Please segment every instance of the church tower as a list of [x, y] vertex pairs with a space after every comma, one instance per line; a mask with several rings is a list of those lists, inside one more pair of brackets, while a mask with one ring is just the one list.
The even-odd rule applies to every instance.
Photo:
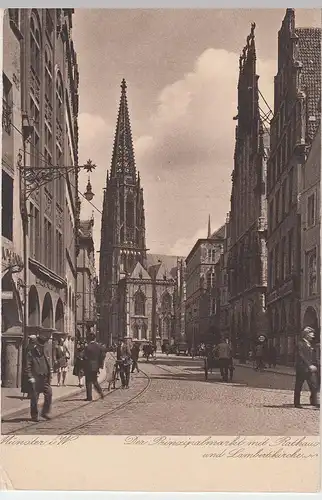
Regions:
[[108, 343], [119, 335], [118, 328], [119, 321], [118, 314], [118, 305], [119, 300], [118, 289], [121, 281], [133, 268], [138, 261], [144, 266], [146, 262], [145, 220], [143, 192], [140, 181], [140, 176], [136, 169], [126, 91], [128, 86], [123, 78], [121, 85], [121, 95], [116, 128], [111, 166], [106, 178], [106, 186], [104, 190], [101, 233], [100, 262], [100, 339], [104, 338]]

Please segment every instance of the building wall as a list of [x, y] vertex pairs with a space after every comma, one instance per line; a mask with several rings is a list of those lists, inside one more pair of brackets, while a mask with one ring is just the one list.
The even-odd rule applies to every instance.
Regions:
[[186, 291], [185, 318], [186, 335], [188, 343], [192, 346], [197, 346], [203, 336], [209, 336], [217, 327], [217, 316], [216, 311], [213, 305], [216, 301], [215, 286], [215, 267], [220, 257], [223, 247], [223, 242], [209, 239], [198, 240], [196, 244], [186, 259]]
[[20, 382], [20, 364], [22, 340], [23, 333], [22, 329], [23, 311], [22, 307], [23, 295], [23, 290], [19, 285], [23, 279], [23, 252], [22, 221], [20, 213], [20, 178], [18, 166], [18, 156], [22, 149], [21, 118], [21, 92], [20, 47], [19, 18], [16, 25], [11, 10], [5, 9], [3, 16], [3, 74], [2, 141], [2, 231], [1, 239], [2, 263], [1, 303], [2, 307], [1, 321], [2, 325], [2, 351], [1, 374], [2, 385], [6, 387], [17, 387]]
[[301, 327], [312, 326], [317, 329], [318, 338], [320, 334], [320, 304], [321, 300], [320, 279], [321, 279], [320, 272], [321, 265], [320, 254], [320, 202], [321, 156], [321, 130], [319, 129], [316, 135], [306, 162], [302, 169], [301, 176], [301, 199], [300, 204], [302, 232], [301, 249], [301, 268], [302, 272], [301, 289]]
[[321, 31], [316, 28], [295, 28], [295, 14], [293, 9], [288, 9], [279, 32], [278, 53], [278, 70], [275, 80], [274, 103], [274, 116], [271, 123], [271, 148], [268, 166], [268, 283], [267, 306], [271, 341], [277, 349], [280, 362], [294, 362], [295, 345], [301, 326], [301, 282], [303, 278], [301, 267], [301, 240], [303, 236], [300, 205], [301, 177], [306, 159], [306, 150], [312, 139], [312, 131], [316, 128], [317, 118], [317, 102], [320, 98], [320, 89], [321, 82], [320, 71]]
[[[9, 26], [6, 19], [4, 37], [4, 55], [5, 65], [12, 58], [11, 78], [17, 91], [13, 89], [17, 127], [20, 131], [24, 112], [30, 126], [21, 161], [24, 167], [72, 166], [78, 164], [78, 67], [72, 40], [72, 19], [73, 9], [9, 9], [4, 15], [10, 15], [17, 21]], [[76, 251], [74, 234], [77, 217], [77, 171], [71, 169], [67, 177], [55, 171], [50, 179], [45, 180], [42, 172], [38, 182], [27, 186], [26, 215], [28, 230], [26, 241], [26, 258], [24, 264], [28, 266], [26, 285], [27, 295], [26, 334], [43, 332], [51, 342], [54, 335], [71, 337], [75, 332]], [[19, 225], [20, 212], [25, 206], [14, 202], [14, 223]], [[17, 162], [17, 151], [11, 148], [10, 154], [13, 162]], [[16, 228], [17, 239], [21, 239], [21, 229]], [[13, 33], [17, 36], [18, 43], [14, 42]]]
[[259, 107], [258, 75], [256, 74], [255, 25], [252, 25], [251, 32], [247, 39], [247, 43], [240, 58], [238, 89], [238, 107], [235, 148], [229, 225], [228, 260], [227, 264], [229, 276], [230, 327], [230, 333], [235, 350], [242, 353], [245, 358], [252, 344], [256, 341], [258, 335], [267, 332], [265, 316], [266, 268], [266, 238], [267, 220], [266, 197], [266, 167], [268, 152], [268, 133], [262, 120]]

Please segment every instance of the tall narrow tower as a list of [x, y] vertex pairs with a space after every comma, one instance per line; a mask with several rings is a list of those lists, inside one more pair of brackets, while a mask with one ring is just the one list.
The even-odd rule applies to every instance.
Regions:
[[118, 291], [121, 281], [131, 270], [138, 260], [145, 266], [146, 256], [145, 227], [145, 220], [143, 190], [140, 183], [140, 177], [136, 169], [126, 91], [127, 85], [123, 78], [121, 85], [121, 95], [110, 171], [107, 175], [104, 193], [101, 235], [100, 260], [100, 337], [106, 339], [109, 343], [119, 335], [119, 296]]

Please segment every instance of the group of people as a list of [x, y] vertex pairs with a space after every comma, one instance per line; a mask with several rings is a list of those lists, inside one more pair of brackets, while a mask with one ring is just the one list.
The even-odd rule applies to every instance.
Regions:
[[[59, 340], [53, 354], [53, 366], [46, 337], [40, 336], [34, 336], [30, 341], [26, 354], [25, 374], [28, 384], [28, 392], [30, 400], [30, 411], [32, 421], [39, 422], [39, 416], [38, 402], [40, 393], [44, 393], [44, 404], [40, 416], [49, 421], [52, 402], [52, 389], [51, 384], [53, 371], [57, 372], [58, 382], [59, 386], [61, 379], [64, 386], [65, 382], [69, 354], [68, 350], [64, 344], [63, 340]], [[76, 357], [75, 367], [78, 366], [77, 373], [81, 386], [81, 379], [85, 375], [86, 395], [86, 401], [92, 401], [92, 387], [94, 387], [102, 399], [104, 396], [103, 391], [98, 381], [98, 375], [100, 371], [104, 366], [106, 351], [101, 345], [96, 342], [96, 338], [94, 332], [89, 332], [86, 344], [78, 346]]]

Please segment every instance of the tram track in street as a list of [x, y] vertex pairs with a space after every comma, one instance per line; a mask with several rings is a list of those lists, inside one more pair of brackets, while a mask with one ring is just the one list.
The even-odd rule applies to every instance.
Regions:
[[[122, 392], [122, 397], [126, 389], [124, 390], [120, 387], [108, 391], [108, 387], [102, 387], [104, 395], [104, 398], [86, 402], [80, 405], [72, 405], [72, 408], [53, 415], [50, 420], [46, 420], [35, 422], [29, 422], [25, 425], [17, 427], [14, 427], [14, 422], [12, 422], [11, 429], [7, 432], [3, 429], [6, 424], [10, 426], [12, 415], [8, 419], [2, 419], [2, 435], [14, 435], [18, 434], [23, 435], [24, 433], [31, 434], [44, 434], [45, 431], [53, 430], [53, 434], [58, 435], [67, 435], [71, 433], [75, 430], [84, 428], [90, 426], [91, 422], [96, 422], [104, 418], [108, 415], [116, 412], [144, 394], [149, 388], [151, 381], [150, 377], [142, 370], [140, 370], [148, 382], [139, 393], [135, 394], [129, 399], [106, 411], [84, 421], [80, 424], [76, 426], [68, 428], [64, 425], [64, 429], [60, 432], [59, 420], [64, 420], [66, 417], [72, 419], [72, 416], [79, 412], [89, 409], [95, 412], [98, 410], [96, 406], [100, 401], [103, 402], [111, 398], [107, 398], [118, 392]], [[63, 404], [70, 401], [70, 395], [59, 400], [58, 403]], [[21, 419], [25, 417], [27, 410], [24, 410], [15, 415], [21, 415]], [[107, 378], [105, 378], [102, 384], [107, 383]], [[74, 403], [83, 400], [79, 399], [80, 400], [73, 400]], [[50, 434], [50, 432], [45, 433]]]
[[[88, 420], [79, 425], [73, 427], [62, 433], [57, 435], [66, 434], [77, 434], [81, 429], [81, 434], [85, 434], [91, 435], [90, 428], [92, 425], [104, 420], [107, 417], [119, 411], [124, 408], [138, 399], [147, 392], [151, 385], [152, 378], [146, 373], [140, 369], [140, 373], [144, 374], [147, 380], [147, 384], [136, 394], [126, 401], [105, 412], [100, 414], [95, 417]], [[89, 431], [85, 432], [87, 428]]]
[[[41, 431], [40, 434], [44, 434], [45, 431], [53, 430], [53, 434], [58, 435], [65, 435], [89, 428], [92, 424], [96, 423], [117, 412], [141, 397], [150, 387], [153, 378], [140, 368], [140, 373], [146, 378], [147, 382], [143, 388], [129, 399], [118, 404], [114, 407], [83, 421], [78, 425], [69, 428], [65, 428], [60, 432], [59, 420], [63, 420], [83, 410], [84, 412], [89, 408], [97, 411], [96, 406], [99, 400], [89, 401], [79, 405], [78, 402], [82, 402], [82, 399], [69, 399], [74, 395], [68, 395], [61, 398], [56, 402], [58, 406], [72, 403], [68, 409], [53, 415], [49, 421], [29, 422], [22, 426], [16, 427], [10, 421], [15, 416], [22, 419], [26, 418], [26, 414], [29, 410], [23, 410], [11, 415], [8, 419], [2, 418], [2, 435], [13, 435], [18, 434], [23, 435], [25, 431], [28, 434], [38, 434], [37, 430]], [[117, 392], [122, 390], [122, 398], [124, 393], [120, 386], [108, 391], [108, 387], [104, 387], [107, 383], [107, 375], [102, 383], [102, 387], [105, 398], [100, 401], [104, 402]], [[161, 366], [156, 360], [150, 364], [170, 374], [174, 375], [181, 371], [172, 366], [171, 369]], [[85, 394], [84, 389], [75, 395]], [[6, 425], [12, 428], [7, 431], [4, 428]]]

